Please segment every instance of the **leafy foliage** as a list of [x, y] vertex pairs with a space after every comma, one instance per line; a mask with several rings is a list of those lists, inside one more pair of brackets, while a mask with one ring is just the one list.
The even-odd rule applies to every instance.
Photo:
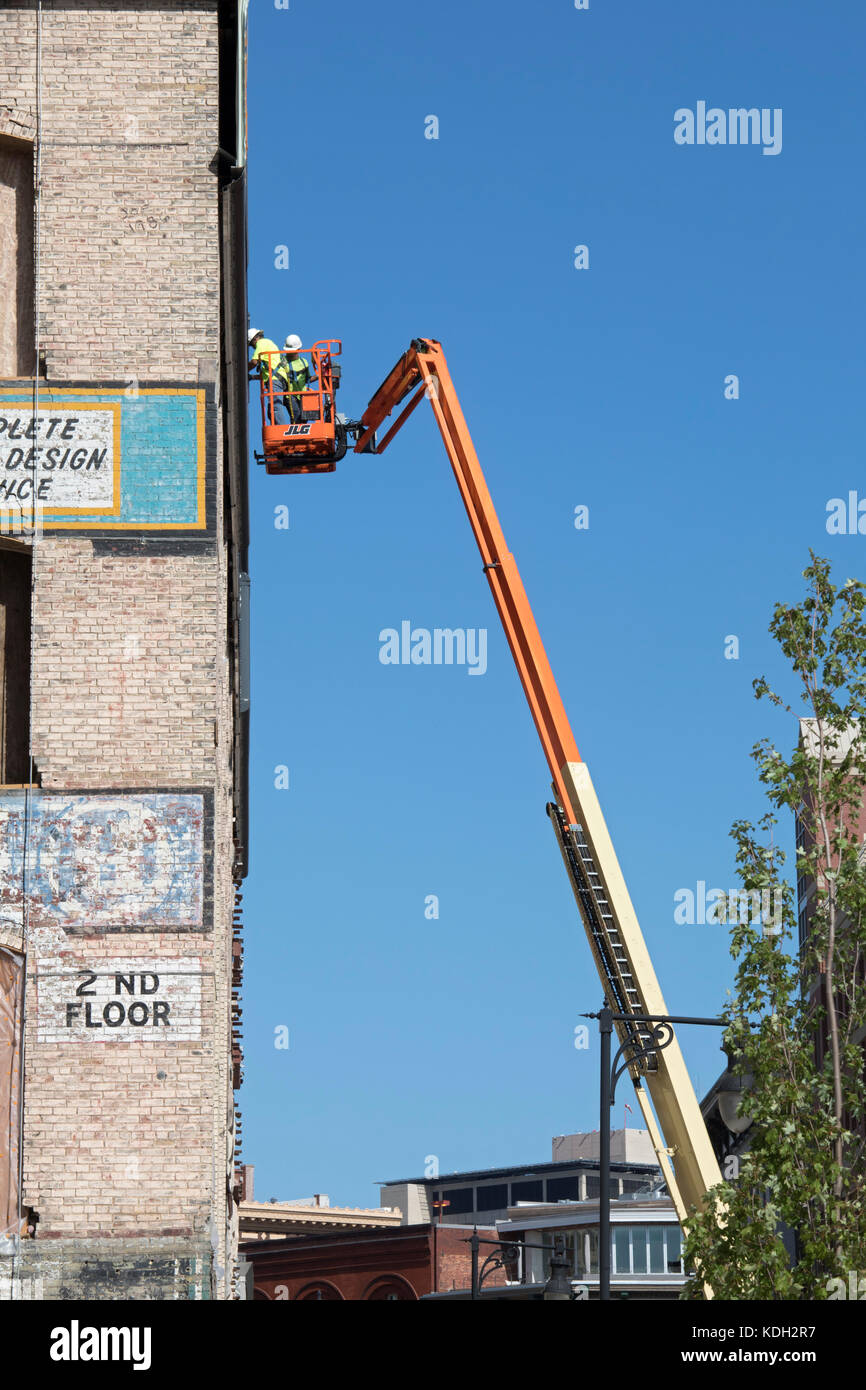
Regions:
[[[777, 605], [769, 629], [791, 666], [796, 709], [762, 677], [752, 683], [756, 696], [803, 720], [799, 743], [787, 758], [765, 738], [751, 750], [770, 808], [757, 824], [738, 820], [731, 829], [743, 888], [775, 895], [772, 919], [731, 923], [731, 954], [737, 962], [735, 987], [726, 1009], [726, 1044], [748, 1086], [740, 1109], [753, 1120], [737, 1180], [715, 1188], [703, 1212], [691, 1215], [685, 1249], [686, 1267], [700, 1271], [683, 1296], [703, 1298], [705, 1281], [717, 1297], [731, 1299], [825, 1299], [831, 1279], [866, 1269], [866, 1175], [864, 1171], [866, 1072], [862, 1036], [866, 1018], [866, 873], [864, 869], [864, 809], [866, 802], [866, 595], [863, 583], [849, 579], [836, 589], [829, 562], [810, 552], [805, 599], [797, 606]], [[787, 827], [792, 812], [797, 822], [796, 874], [801, 884], [813, 883], [804, 938], [800, 946], [794, 887], [783, 878], [786, 854], [775, 838], [780, 819]], [[782, 1229], [796, 1253], [786, 1251]]]

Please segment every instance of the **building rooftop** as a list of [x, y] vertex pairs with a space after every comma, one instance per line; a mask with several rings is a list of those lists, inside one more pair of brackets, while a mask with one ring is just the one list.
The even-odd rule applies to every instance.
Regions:
[[[828, 750], [829, 760], [833, 763], [841, 762], [861, 735], [857, 722], [852, 722], [842, 731], [834, 730], [828, 723], [823, 725], [825, 744], [833, 745]], [[817, 757], [820, 750], [820, 733], [823, 728], [820, 720], [813, 718], [800, 718], [799, 723], [800, 737], [807, 754]]]
[[[488, 1169], [440, 1173], [434, 1177], [422, 1176], [381, 1181], [377, 1185], [385, 1187], [407, 1184], [425, 1185], [475, 1181], [500, 1178], [544, 1176], [578, 1170], [597, 1170], [599, 1166], [598, 1158], [586, 1158], [566, 1161], [547, 1162]], [[658, 1164], [652, 1163], [615, 1161], [610, 1164], [612, 1172], [639, 1172], [654, 1175], [659, 1172]]]
[[401, 1226], [402, 1213], [399, 1208], [383, 1207], [370, 1209], [290, 1202], [263, 1202], [242, 1200], [239, 1206], [239, 1227], [241, 1237], [274, 1238], [331, 1231], [344, 1232], [374, 1228], [393, 1228]]
[[[599, 1202], [597, 1198], [576, 1202], [538, 1203], [520, 1203], [507, 1209], [507, 1218], [496, 1222], [497, 1230], [507, 1232], [522, 1226], [532, 1229], [552, 1225], [596, 1225], [599, 1220]], [[659, 1222], [679, 1224], [672, 1198], [667, 1195], [634, 1194], [630, 1196], [612, 1198], [610, 1202], [611, 1223], [652, 1223]]]

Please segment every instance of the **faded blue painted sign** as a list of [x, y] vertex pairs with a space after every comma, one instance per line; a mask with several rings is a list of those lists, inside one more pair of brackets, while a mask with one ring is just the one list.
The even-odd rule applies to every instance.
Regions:
[[20, 925], [25, 896], [29, 897], [31, 927], [54, 926], [77, 934], [107, 931], [167, 931], [200, 930], [204, 926], [206, 826], [205, 797], [199, 793], [169, 792], [139, 793], [34, 791], [28, 810], [24, 791], [0, 792], [0, 921]]

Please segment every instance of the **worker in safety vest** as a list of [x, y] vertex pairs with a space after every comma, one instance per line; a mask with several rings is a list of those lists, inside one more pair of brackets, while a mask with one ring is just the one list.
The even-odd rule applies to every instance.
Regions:
[[290, 424], [290, 417], [286, 402], [291, 399], [282, 394], [287, 390], [287, 373], [286, 364], [276, 343], [264, 336], [261, 329], [251, 328], [248, 334], [249, 345], [254, 351], [249, 363], [251, 380], [258, 373], [266, 389], [266, 400], [270, 402], [269, 389], [273, 372], [273, 416], [268, 423], [275, 424]]
[[[298, 335], [292, 334], [286, 338], [284, 346], [283, 369], [287, 382], [287, 390], [294, 393], [309, 389], [316, 384], [316, 376], [310, 363], [300, 355], [302, 348], [302, 341]], [[295, 393], [286, 396], [292, 421], [297, 421], [301, 418], [302, 410], [301, 397]]]

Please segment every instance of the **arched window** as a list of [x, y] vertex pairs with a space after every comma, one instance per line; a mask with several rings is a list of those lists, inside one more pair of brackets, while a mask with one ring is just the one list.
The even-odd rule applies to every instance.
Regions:
[[336, 1286], [327, 1281], [320, 1280], [305, 1286], [295, 1295], [295, 1301], [301, 1300], [324, 1301], [344, 1301], [344, 1295]]
[[368, 1286], [363, 1295], [363, 1301], [417, 1301], [418, 1296], [408, 1281], [396, 1274], [388, 1274], [377, 1278]]

